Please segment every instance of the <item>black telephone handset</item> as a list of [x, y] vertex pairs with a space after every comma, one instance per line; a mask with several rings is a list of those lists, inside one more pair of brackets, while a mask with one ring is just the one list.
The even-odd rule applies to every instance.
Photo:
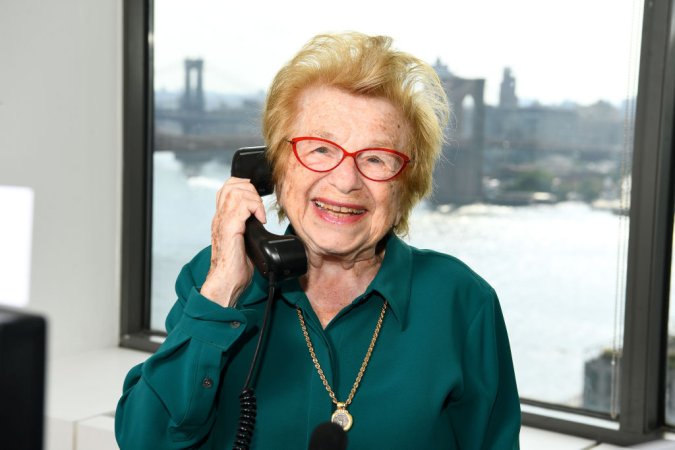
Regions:
[[[285, 279], [299, 277], [307, 272], [307, 259], [304, 246], [298, 237], [293, 235], [276, 235], [267, 231], [255, 217], [251, 216], [246, 220], [244, 237], [246, 252], [256, 267], [269, 281], [269, 292], [258, 339], [249, 371], [240, 396], [240, 417], [233, 449], [238, 450], [248, 450], [254, 433], [257, 410], [257, 401], [253, 387], [256, 364], [267, 326], [274, 297], [276, 283]], [[271, 169], [265, 156], [265, 146], [242, 148], [236, 151], [232, 159], [231, 176], [250, 179], [260, 196], [271, 194], [275, 188], [272, 182]]]
[[[291, 235], [276, 235], [267, 231], [264, 226], [252, 215], [246, 222], [245, 239], [246, 252], [260, 272], [268, 279], [271, 272], [275, 281], [302, 276], [307, 270], [307, 260], [304, 246], [298, 237]], [[274, 188], [272, 181], [271, 170], [265, 156], [265, 146], [243, 148], [238, 150], [233, 157], [231, 171], [231, 175], [240, 178], [248, 178], [262, 197], [272, 193]]]

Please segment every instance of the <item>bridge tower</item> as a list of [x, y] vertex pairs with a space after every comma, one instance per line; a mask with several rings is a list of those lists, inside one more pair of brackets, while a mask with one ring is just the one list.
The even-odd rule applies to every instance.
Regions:
[[205, 105], [203, 86], [203, 59], [185, 59], [185, 85], [183, 95], [181, 99], [181, 109], [193, 112], [203, 112]]
[[485, 136], [485, 106], [484, 99], [485, 79], [466, 79], [458, 77], [451, 73], [438, 59], [434, 67], [442, 83], [451, 105], [454, 126], [447, 130], [449, 142], [444, 145], [442, 156], [434, 171], [434, 192], [431, 201], [436, 204], [451, 204], [460, 205], [483, 201], [483, 159]]

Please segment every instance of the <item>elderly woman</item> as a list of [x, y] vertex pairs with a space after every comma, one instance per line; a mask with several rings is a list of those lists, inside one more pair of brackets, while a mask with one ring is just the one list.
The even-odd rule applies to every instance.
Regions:
[[[405, 235], [412, 207], [430, 191], [433, 165], [440, 152], [448, 110], [446, 96], [434, 71], [420, 60], [391, 48], [391, 39], [353, 33], [315, 37], [275, 77], [265, 105], [263, 131], [274, 176], [279, 210], [290, 222], [289, 232], [299, 236], [306, 249], [309, 269], [304, 277], [280, 282], [255, 378], [257, 421], [251, 449], [305, 449], [316, 426], [332, 419], [347, 430], [349, 449], [518, 449], [520, 410], [507, 335], [496, 294], [485, 281], [454, 257], [409, 246], [396, 235]], [[256, 190], [247, 179], [230, 178], [218, 192], [211, 244], [183, 268], [176, 283], [178, 298], [166, 321], [168, 338], [155, 354], [128, 374], [116, 415], [116, 433], [121, 449], [231, 448], [236, 437], [240, 410], [238, 396], [247, 377], [266, 301], [267, 281], [254, 268], [244, 249], [244, 223], [252, 215], [265, 222], [265, 210]]]

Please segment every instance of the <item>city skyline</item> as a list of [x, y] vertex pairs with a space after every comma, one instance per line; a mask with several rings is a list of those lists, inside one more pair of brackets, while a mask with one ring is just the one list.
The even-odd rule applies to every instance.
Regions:
[[392, 35], [395, 48], [412, 53], [431, 64], [439, 58], [457, 77], [486, 79], [486, 102], [496, 105], [503, 68], [510, 67], [518, 80], [517, 93], [524, 102], [537, 100], [544, 104], [559, 104], [569, 101], [589, 105], [601, 99], [617, 104], [634, 94], [634, 81], [638, 63], [639, 34], [635, 37], [634, 30], [639, 28], [642, 2], [635, 0], [551, 3], [528, 0], [516, 0], [506, 4], [494, 0], [478, 3], [452, 1], [444, 2], [442, 7], [427, 5], [427, 0], [416, 2], [416, 8], [397, 9], [398, 3], [362, 2], [351, 9], [346, 1], [336, 11], [319, 10], [304, 0], [296, 0], [293, 8], [278, 4], [265, 5], [265, 15], [259, 2], [240, 3], [235, 10], [212, 0], [198, 0], [187, 5], [176, 0], [165, 0], [156, 4], [154, 43], [156, 89], [176, 90], [182, 87], [184, 58], [201, 58], [205, 59], [205, 89], [210, 92], [255, 94], [266, 89], [275, 72], [314, 34], [327, 31], [358, 30], [371, 34]]
[[[226, 107], [238, 107], [245, 101], [264, 102], [266, 90], [261, 88], [258, 92], [238, 91], [232, 91], [226, 92], [207, 89], [212, 81], [207, 70], [208, 62], [198, 58], [196, 59], [186, 58], [179, 63], [183, 75], [179, 85], [169, 89], [165, 86], [158, 86], [159, 82], [155, 81], [155, 103], [157, 107], [166, 108], [177, 108], [185, 91], [185, 65], [187, 61], [199, 61], [203, 63], [204, 69], [203, 77], [205, 109], [210, 110]], [[588, 107], [604, 103], [608, 104], [622, 111], [628, 106], [633, 106], [636, 99], [635, 95], [624, 97], [615, 102], [608, 99], [598, 98], [591, 103], [582, 103], [572, 100], [564, 100], [558, 103], [545, 103], [536, 98], [521, 98], [518, 92], [518, 77], [514, 75], [510, 67], [505, 67], [502, 72], [502, 78], [507, 70], [516, 84], [515, 92], [518, 108], [537, 107], [570, 109]], [[496, 98], [485, 99], [485, 105], [493, 107], [500, 106], [501, 101], [500, 94], [503, 77], [498, 83]], [[441, 70], [447, 69], [442, 61], [438, 60], [431, 66], [438, 72], [437, 64], [441, 63]], [[486, 80], [485, 76], [474, 78]], [[462, 79], [461, 75], [453, 74]], [[486, 92], [490, 91], [486, 86]], [[217, 82], [213, 84], [218, 86]]]

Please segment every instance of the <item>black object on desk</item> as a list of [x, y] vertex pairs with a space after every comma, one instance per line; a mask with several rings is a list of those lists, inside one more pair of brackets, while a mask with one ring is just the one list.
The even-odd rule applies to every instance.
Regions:
[[0, 447], [15, 450], [39, 450], [43, 449], [44, 431], [45, 362], [46, 320], [39, 316], [18, 311], [0, 308]]

